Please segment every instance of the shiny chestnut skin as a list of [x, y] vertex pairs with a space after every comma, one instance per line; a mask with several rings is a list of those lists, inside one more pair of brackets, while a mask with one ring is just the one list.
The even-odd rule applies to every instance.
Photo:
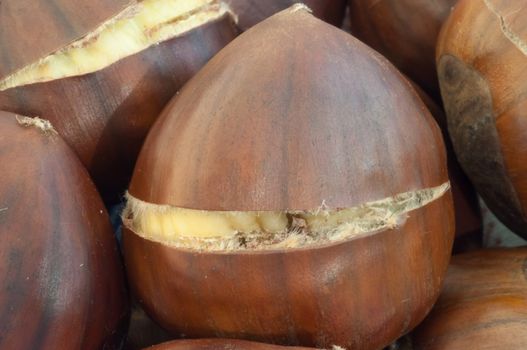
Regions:
[[[206, 210], [312, 210], [324, 203], [331, 208], [345, 208], [415, 190], [437, 186], [448, 181], [445, 152], [440, 130], [419, 98], [407, 82], [384, 58], [346, 33], [317, 19], [301, 8], [295, 7], [271, 17], [241, 35], [216, 55], [182, 90], [168, 105], [149, 134], [138, 159], [129, 191], [131, 196], [150, 203]], [[443, 196], [411, 213], [401, 226], [351, 239], [311, 247], [257, 251], [209, 251], [184, 249], [145, 239], [128, 228], [124, 229], [124, 253], [130, 284], [145, 310], [161, 325], [179, 337], [203, 338], [210, 337], [237, 338], [280, 344], [325, 347], [335, 345], [356, 349], [376, 349], [387, 345], [417, 325], [431, 308], [439, 292], [451, 251], [454, 223], [451, 195], [447, 191]]]
[[311, 9], [316, 17], [321, 19], [336, 26], [340, 26], [344, 17], [347, 0], [305, 0], [301, 1], [297, 0], [268, 0], [264, 1], [258, 0], [226, 0], [226, 2], [231, 8], [238, 18], [238, 25], [240, 29], [244, 31], [272, 15], [289, 7], [296, 3], [303, 3]]
[[349, 0], [352, 32], [358, 38], [384, 55], [396, 66], [415, 81], [430, 94], [434, 99], [439, 100], [439, 93], [434, 55], [438, 35], [443, 24], [457, 0]]
[[437, 51], [437, 61], [440, 86], [448, 121], [448, 127], [458, 160], [489, 208], [512, 230], [523, 237], [527, 238], [527, 217], [525, 213], [527, 206], [527, 135], [526, 100], [527, 86], [524, 82], [527, 78], [527, 60], [524, 37], [527, 33], [527, 28], [520, 23], [527, 14], [527, 3], [495, 0], [475, 1], [459, 1], [444, 26], [439, 39]]
[[145, 350], [216, 350], [220, 349], [239, 350], [308, 350], [313, 348], [281, 346], [233, 339], [200, 339], [196, 340], [178, 340], [169, 342], [146, 348]]
[[128, 307], [122, 267], [107, 213], [99, 196], [86, 171], [73, 152], [57, 134], [51, 131], [45, 132], [34, 126], [21, 126], [12, 113], [0, 112], [0, 161], [2, 165], [2, 179], [0, 185], [0, 234], [3, 240], [0, 249], [0, 349], [119, 349], [127, 323]]
[[[171, 97], [220, 49], [236, 36], [238, 32], [230, 16], [226, 15], [220, 19], [123, 59], [94, 73], [16, 87], [0, 92], [0, 109], [31, 116], [44, 116], [52, 122], [58, 132], [74, 150], [88, 170], [107, 205], [119, 201], [129, 181], [138, 152], [150, 127]], [[5, 0], [0, 3], [0, 49], [3, 53], [0, 58], [0, 79], [82, 37], [113, 16], [129, 4], [129, 0], [97, 0], [93, 1], [67, 0], [54, 1], [40, 0]]]
[[442, 293], [432, 312], [413, 334], [414, 350], [451, 350], [474, 349], [497, 349], [518, 350], [527, 348], [527, 248], [483, 250], [455, 256], [450, 264]]

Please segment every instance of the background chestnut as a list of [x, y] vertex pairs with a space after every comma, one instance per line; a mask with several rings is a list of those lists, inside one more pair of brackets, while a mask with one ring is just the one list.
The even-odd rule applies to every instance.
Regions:
[[437, 39], [442, 24], [449, 14], [452, 7], [458, 0], [349, 0], [350, 7], [351, 29], [355, 36], [381, 53], [403, 72], [415, 81], [430, 94], [435, 100], [439, 100], [439, 95], [434, 56]]
[[[384, 347], [417, 325], [431, 308], [439, 292], [450, 255], [454, 228], [452, 202], [448, 181], [445, 152], [439, 128], [408, 82], [381, 56], [346, 33], [313, 17], [301, 6], [297, 5], [265, 20], [237, 38], [217, 54], [168, 105], [148, 135], [137, 162], [129, 190], [124, 233], [124, 253], [130, 284], [145, 309], [157, 322], [178, 337], [209, 337], [240, 338], [280, 344], [326, 347], [336, 345], [359, 350]], [[317, 224], [332, 224], [323, 230], [312, 229]]]
[[[150, 350], [216, 350], [220, 349], [239, 350], [308, 350], [313, 348], [280, 346], [247, 341], [230, 339], [200, 339], [198, 340], [181, 340], [173, 341], [154, 346], [147, 348]], [[334, 349], [337, 350], [336, 346]]]
[[[89, 1], [5, 0], [0, 2], [0, 74], [0, 109], [31, 116], [44, 116], [50, 120], [58, 132], [75, 151], [92, 176], [106, 203], [114, 203], [120, 200], [130, 178], [137, 155], [148, 130], [167, 102], [217, 51], [236, 36], [238, 32], [228, 11], [218, 0], [148, 0], [137, 2], [119, 0]], [[146, 47], [150, 39], [155, 45]]]
[[340, 26], [344, 17], [347, 1], [343, 0], [267, 0], [263, 1], [259, 0], [225, 0], [231, 8], [233, 12], [238, 18], [238, 27], [244, 31], [272, 15], [291, 6], [296, 3], [305, 3], [312, 11], [315, 16], [323, 20], [336, 26]]
[[527, 4], [523, 2], [494, 0], [477, 1], [461, 0], [457, 5], [443, 27], [437, 49], [437, 60], [440, 85], [447, 116], [449, 132], [459, 161], [490, 209], [511, 229], [525, 238], [527, 234], [527, 218], [525, 214], [527, 203], [527, 128], [526, 107], [527, 51], [524, 39], [527, 29], [521, 22], [527, 15]]
[[514, 350], [525, 349], [527, 345], [527, 248], [485, 250], [454, 256], [449, 267], [444, 287], [438, 302], [428, 317], [414, 332], [413, 343], [415, 350], [502, 349]]
[[0, 184], [0, 234], [3, 240], [0, 249], [0, 349], [119, 349], [127, 323], [128, 307], [122, 267], [108, 217], [103, 204], [86, 171], [75, 155], [45, 120], [27, 118], [0, 111], [0, 162], [2, 166], [2, 178]]

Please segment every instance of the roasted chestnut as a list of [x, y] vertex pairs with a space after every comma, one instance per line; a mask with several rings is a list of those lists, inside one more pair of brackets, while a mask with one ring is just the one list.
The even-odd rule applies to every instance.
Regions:
[[0, 105], [0, 109], [32, 116], [44, 116], [52, 122], [57, 131], [75, 151], [89, 171], [107, 203], [115, 203], [124, 194], [138, 153], [149, 128], [164, 106], [183, 84], [192, 76], [221, 48], [236, 36], [237, 32], [228, 8], [217, 0], [153, 0], [135, 1], [127, 6], [128, 0], [59, 1], [37, 0], [5, 0], [0, 2]]
[[384, 55], [402, 71], [415, 81], [435, 98], [439, 99], [438, 87], [434, 56], [437, 39], [441, 26], [446, 19], [452, 7], [458, 0], [349, 0], [352, 33], [360, 39]]
[[527, 46], [522, 38], [527, 34], [527, 27], [520, 25], [527, 14], [527, 3], [514, 1], [489, 0], [481, 1], [462, 0], [457, 5], [444, 26], [440, 36], [437, 52], [438, 71], [442, 94], [447, 115], [449, 132], [459, 161], [487, 205], [510, 229], [527, 239], [527, 217], [525, 213], [527, 206], [527, 114], [527, 83]]
[[147, 313], [175, 336], [197, 338], [216, 337], [246, 339], [289, 345], [367, 349], [384, 347], [422, 321], [438, 295], [451, 251], [454, 221], [444, 146], [439, 128], [413, 89], [389, 62], [352, 36], [312, 16], [303, 5], [296, 5], [258, 24], [225, 47], [170, 102], [150, 132], [140, 154], [130, 186], [124, 218], [124, 254], [130, 283]]
[[447, 275], [444, 288], [438, 302], [428, 317], [414, 332], [413, 343], [415, 350], [453, 350], [476, 349], [497, 349], [518, 350], [527, 349], [527, 248], [483, 250], [453, 257]]
[[347, 0], [268, 0], [264, 1], [258, 0], [225, 0], [237, 17], [239, 28], [244, 31], [272, 15], [291, 6], [296, 3], [305, 3], [313, 12], [313, 14], [319, 18], [336, 26], [340, 26], [344, 16], [347, 3]]
[[101, 200], [85, 169], [73, 152], [57, 134], [49, 121], [0, 112], [0, 162], [2, 166], [2, 178], [0, 182], [0, 233], [2, 240], [0, 247], [0, 349], [119, 349], [128, 321], [127, 295], [124, 285], [124, 275], [107, 213]]

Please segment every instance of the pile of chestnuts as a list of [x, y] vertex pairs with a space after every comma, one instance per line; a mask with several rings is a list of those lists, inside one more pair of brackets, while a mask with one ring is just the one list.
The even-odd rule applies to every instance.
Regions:
[[487, 236], [489, 210], [511, 230], [506, 233], [527, 239], [527, 30], [527, 4], [522, 0], [267, 0], [0, 0], [0, 302], [0, 349], [233, 350], [341, 349], [380, 350], [527, 349], [527, 247], [491, 248]]

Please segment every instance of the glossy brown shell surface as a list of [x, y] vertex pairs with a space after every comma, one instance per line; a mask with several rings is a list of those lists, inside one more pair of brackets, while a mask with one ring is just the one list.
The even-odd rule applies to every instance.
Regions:
[[414, 334], [414, 345], [416, 350], [501, 349], [518, 350], [527, 348], [527, 248], [517, 248], [481, 251], [455, 256], [450, 264], [442, 293], [432, 312]]
[[447, 181], [445, 152], [440, 130], [419, 98], [395, 69], [383, 58], [348, 34], [315, 18], [302, 9], [295, 12], [283, 11], [244, 33], [214, 57], [182, 90], [168, 105], [149, 134], [138, 159], [129, 191], [135, 197], [151, 203], [206, 210], [313, 210], [324, 204], [330, 208], [350, 207], [409, 191], [438, 186]]
[[43, 132], [35, 127], [20, 126], [11, 113], [0, 112], [0, 162], [2, 166], [0, 188], [0, 273], [0, 349], [117, 349], [126, 327], [128, 310], [122, 267], [107, 212], [86, 171], [74, 154], [56, 134]]

